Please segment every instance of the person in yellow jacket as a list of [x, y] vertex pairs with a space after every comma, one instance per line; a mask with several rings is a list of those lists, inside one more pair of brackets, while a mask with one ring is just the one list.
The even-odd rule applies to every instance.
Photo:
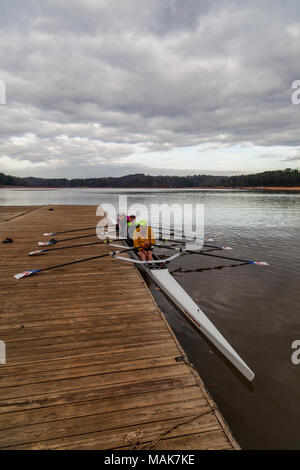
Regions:
[[139, 226], [135, 229], [133, 236], [133, 245], [137, 254], [142, 261], [148, 261], [153, 260], [152, 246], [155, 244], [155, 235], [153, 229], [149, 226], [142, 222], [141, 222]]

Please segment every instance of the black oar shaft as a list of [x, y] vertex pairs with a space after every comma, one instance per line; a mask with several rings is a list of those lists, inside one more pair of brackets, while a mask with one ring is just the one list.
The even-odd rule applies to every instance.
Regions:
[[81, 231], [90, 230], [95, 229], [95, 226], [91, 227], [83, 228], [79, 229], [75, 229], [64, 231], [53, 232], [56, 234], [54, 235], [69, 233]]
[[[92, 260], [106, 257], [111, 256], [113, 252], [109, 252], [104, 254], [91, 257], [73, 261], [71, 262], [64, 263], [59, 265], [50, 266], [45, 268], [39, 269], [38, 272], [43, 272], [41, 271], [49, 270], [66, 266], [76, 264], [83, 262]], [[118, 253], [121, 253], [133, 250], [135, 248], [129, 248], [127, 249], [126, 249], [118, 251]]]
[[56, 241], [58, 242], [69, 241], [77, 239], [87, 238], [89, 237], [96, 236], [96, 233], [91, 234], [85, 235], [74, 237], [64, 239], [60, 239]]
[[[193, 243], [198, 243], [194, 240], [188, 240], [190, 239], [183, 240], [171, 239], [159, 238], [159, 240], [160, 240], [172, 243], [173, 242], [184, 244], [187, 244], [188, 242]], [[203, 244], [204, 247], [220, 249], [223, 247], [218, 246]]]
[[[77, 229], [68, 230], [64, 231], [51, 232], [53, 236], [54, 235], [58, 235], [61, 234], [77, 232], [81, 231], [97, 229], [96, 228], [94, 225], [93, 227], [89, 227]], [[106, 227], [112, 227], [116, 225], [106, 225], [102, 227], [108, 228]]]
[[[175, 229], [177, 228], [170, 228], [154, 227], [150, 224], [149, 224], [153, 229], [157, 231], [163, 235], [166, 232], [172, 234], [177, 234], [175, 233], [181, 234], [185, 234], [185, 230], [181, 228]], [[189, 232], [190, 234], [192, 233], [190, 232]], [[193, 233], [192, 234], [193, 236]]]
[[167, 242], [174, 242], [182, 244], [184, 244], [188, 242], [195, 242], [195, 239], [191, 239], [184, 237], [184, 238], [180, 240], [181, 239], [169, 238], [170, 239], [166, 238], [160, 236], [158, 239]]
[[219, 258], [235, 261], [243, 262], [245, 263], [249, 263], [250, 261], [251, 260], [247, 260], [231, 257], [223, 256], [214, 254], [210, 254], [205, 252], [197, 252], [191, 251], [192, 253], [196, 253], [202, 255], [214, 257]]
[[[61, 242], [74, 240], [79, 239], [86, 238], [94, 236], [97, 236], [97, 233], [96, 232], [92, 234], [78, 236], [74, 237], [71, 237], [69, 238], [56, 240], [57, 243]], [[111, 233], [110, 231], [109, 233]]]
[[41, 251], [46, 252], [52, 252], [52, 251], [68, 249], [79, 247], [95, 245], [100, 244], [106, 243], [103, 241], [97, 241], [99, 242], [94, 242], [82, 244], [78, 244], [69, 246], [66, 246], [54, 248], [41, 250]]

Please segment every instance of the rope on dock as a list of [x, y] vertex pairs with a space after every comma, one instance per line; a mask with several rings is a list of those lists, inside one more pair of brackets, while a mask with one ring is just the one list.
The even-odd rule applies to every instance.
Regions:
[[128, 442], [131, 446], [131, 450], [148, 450], [152, 449], [168, 434], [172, 431], [185, 424], [188, 424], [193, 421], [203, 416], [214, 412], [217, 408], [215, 405], [208, 410], [200, 413], [200, 414], [187, 418], [183, 419], [165, 430], [161, 433], [153, 440], [149, 443], [142, 444], [141, 440], [140, 440], [143, 436], [143, 431], [139, 430], [125, 434], [125, 442]]
[[143, 431], [139, 430], [131, 432], [125, 434], [124, 438], [125, 442], [129, 443], [131, 446], [131, 450], [140, 450], [142, 445], [141, 441], [140, 440], [143, 436]]
[[[209, 404], [207, 405], [211, 407], [207, 410], [191, 417], [182, 419], [175, 424], [165, 430], [149, 443], [142, 443], [141, 440], [144, 435], [143, 431], [139, 430], [131, 432], [125, 434], [124, 439], [131, 446], [130, 449], [133, 450], [148, 450], [152, 449], [167, 435], [172, 431], [176, 429], [181, 425], [188, 424], [193, 421], [203, 416], [211, 413], [217, 411], [217, 405], [210, 406]], [[193, 364], [189, 362], [188, 358], [184, 355], [181, 356], [174, 359], [178, 362], [183, 362], [191, 368], [191, 371], [196, 378], [199, 378], [195, 368]]]

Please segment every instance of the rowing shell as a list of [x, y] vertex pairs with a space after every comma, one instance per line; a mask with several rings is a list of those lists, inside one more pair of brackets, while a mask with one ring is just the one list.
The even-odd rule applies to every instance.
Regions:
[[150, 269], [149, 273], [155, 282], [177, 306], [192, 322], [216, 347], [249, 381], [253, 380], [255, 376], [253, 372], [242, 359], [238, 354], [230, 345], [223, 336], [194, 301], [172, 276], [168, 269]]
[[202, 333], [206, 337], [210, 340], [221, 353], [250, 381], [254, 380], [255, 375], [239, 355], [231, 346], [224, 337], [208, 318], [205, 314], [187, 293], [173, 277], [167, 268], [155, 268], [156, 263], [162, 263], [170, 261], [176, 257], [174, 255], [166, 260], [154, 261], [153, 267], [150, 270], [145, 263], [141, 261], [132, 251], [131, 258], [125, 258], [116, 256], [117, 259], [134, 262], [141, 268], [146, 271], [153, 280], [174, 303]]

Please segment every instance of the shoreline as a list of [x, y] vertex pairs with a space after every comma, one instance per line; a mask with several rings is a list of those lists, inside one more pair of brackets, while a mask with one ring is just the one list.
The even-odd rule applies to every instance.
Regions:
[[300, 187], [270, 187], [264, 186], [262, 187], [247, 187], [235, 188], [238, 189], [248, 190], [267, 191], [288, 191], [295, 192], [300, 191]]
[[234, 190], [257, 191], [288, 191], [295, 192], [300, 191], [300, 187], [273, 186], [239, 187], [227, 187], [223, 186], [207, 187], [182, 187], [178, 188], [172, 187], [130, 187], [126, 188], [120, 187], [91, 187], [87, 186], [77, 187], [55, 187], [51, 186], [47, 187], [43, 186], [6, 186], [0, 185], [0, 189], [9, 189], [30, 190], [34, 189], [45, 190], [55, 190], [82, 189], [90, 189], [113, 190], [124, 190], [128, 189], [135, 190]]

